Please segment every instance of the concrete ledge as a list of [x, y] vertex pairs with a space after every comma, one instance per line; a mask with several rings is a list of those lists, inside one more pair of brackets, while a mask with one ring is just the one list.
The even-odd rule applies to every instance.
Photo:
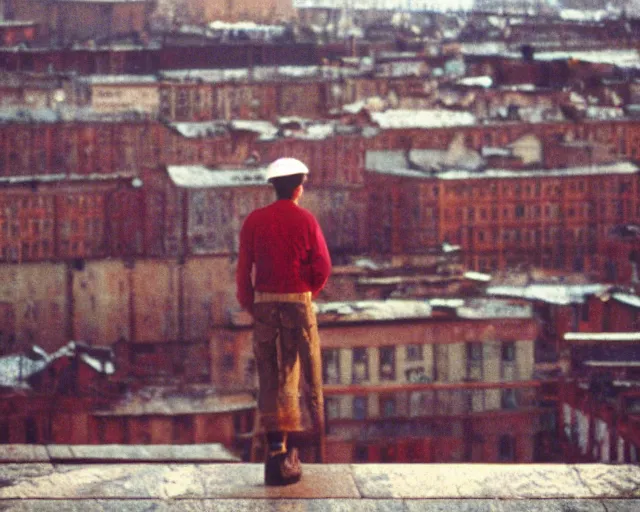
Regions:
[[34, 445], [23, 444], [0, 445], [0, 463], [26, 463], [41, 462], [64, 463], [120, 463], [143, 462], [242, 462], [239, 458], [221, 444], [217, 443], [209, 444], [173, 445]]
[[156, 500], [100, 500], [78, 501], [42, 500], [17, 500], [6, 502], [0, 502], [0, 510], [14, 512], [40, 511], [45, 512], [71, 511], [76, 512], [101, 512], [107, 511], [140, 512], [168, 512], [189, 511], [252, 512], [256, 511], [281, 512], [455, 512], [530, 512], [534, 511], [555, 512], [637, 512], [640, 505], [640, 500], [623, 501], [617, 500], [592, 501], [576, 500], [536, 500], [514, 501], [486, 500], [337, 500], [333, 499], [321, 500], [225, 500], [202, 499], [198, 500], [181, 500], [169, 502]]
[[22, 511], [27, 510], [194, 510], [249, 511], [260, 510], [307, 511], [414, 511], [423, 510], [448, 511], [490, 511], [521, 512], [533, 510], [556, 511], [640, 511], [640, 467], [625, 465], [529, 465], [421, 464], [305, 465], [302, 482], [283, 488], [272, 488], [263, 486], [263, 466], [259, 464], [87, 464], [10, 463], [0, 465], [0, 510]]

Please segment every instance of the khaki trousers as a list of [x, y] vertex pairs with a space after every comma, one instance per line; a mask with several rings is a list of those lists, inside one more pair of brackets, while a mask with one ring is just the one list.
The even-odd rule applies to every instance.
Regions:
[[304, 430], [300, 402], [302, 384], [313, 429], [324, 439], [324, 404], [322, 386], [322, 367], [320, 345], [316, 318], [311, 299], [311, 293], [297, 294], [262, 294], [257, 291], [254, 307], [254, 329], [253, 346], [259, 380], [258, 406], [262, 428], [268, 432], [294, 432]]

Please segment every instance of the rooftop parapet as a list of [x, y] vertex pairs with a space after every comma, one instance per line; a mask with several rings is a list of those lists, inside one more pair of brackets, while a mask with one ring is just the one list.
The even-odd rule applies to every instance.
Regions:
[[155, 508], [162, 510], [279, 510], [396, 510], [400, 511], [435, 510], [459, 511], [468, 510], [552, 510], [600, 510], [633, 511], [640, 507], [640, 467], [629, 465], [509, 465], [405, 464], [303, 465], [304, 476], [299, 483], [282, 488], [264, 487], [262, 464], [199, 464], [175, 462], [171, 464], [54, 464], [47, 462], [29, 463], [28, 459], [22, 463], [0, 465], [0, 498], [4, 510], [16, 511], [55, 508], [81, 510], [133, 510]]

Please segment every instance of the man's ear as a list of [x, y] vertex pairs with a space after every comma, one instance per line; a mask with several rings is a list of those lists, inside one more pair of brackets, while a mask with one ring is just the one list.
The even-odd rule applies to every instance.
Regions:
[[303, 185], [301, 184], [294, 189], [294, 193], [293, 194], [294, 200], [297, 199], [299, 199], [303, 194]]

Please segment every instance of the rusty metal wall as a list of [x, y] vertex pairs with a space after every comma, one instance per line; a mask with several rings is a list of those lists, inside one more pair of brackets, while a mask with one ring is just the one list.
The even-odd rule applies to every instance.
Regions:
[[56, 350], [68, 341], [68, 318], [69, 296], [67, 290], [67, 282], [66, 265], [51, 263], [36, 263], [19, 265], [0, 265], [0, 302], [5, 303], [5, 309], [11, 311], [15, 321], [15, 333], [16, 346], [13, 352], [20, 352], [35, 344], [48, 351]]
[[145, 260], [136, 262], [132, 272], [132, 282], [131, 287], [133, 306], [133, 341], [140, 343], [153, 343], [173, 341], [179, 341], [179, 307], [181, 290], [179, 284], [179, 266], [176, 262], [169, 260]]
[[103, 260], [95, 262], [87, 262], [83, 269], [72, 269], [73, 325], [73, 337], [78, 340], [85, 340], [93, 344], [106, 345], [111, 345], [120, 340], [131, 340], [131, 270], [125, 267], [124, 262], [117, 260]]

